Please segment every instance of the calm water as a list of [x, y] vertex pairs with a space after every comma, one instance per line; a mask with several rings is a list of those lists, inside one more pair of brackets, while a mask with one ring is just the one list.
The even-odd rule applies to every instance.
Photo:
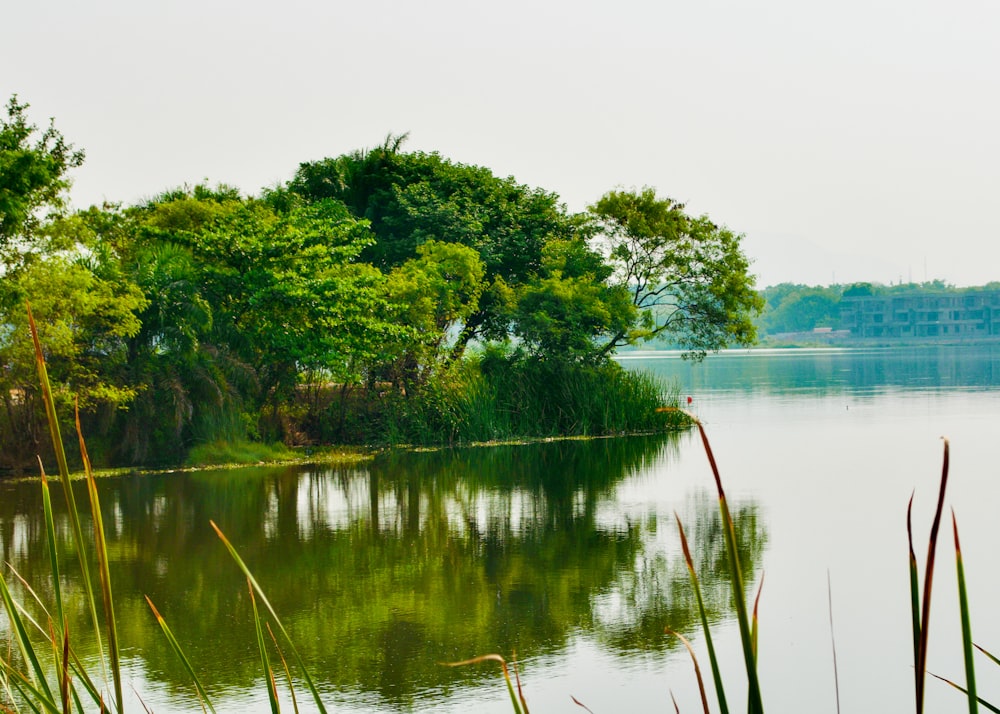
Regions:
[[[667, 625], [690, 636], [701, 653], [701, 640], [673, 521], [675, 511], [684, 521], [710, 602], [734, 701], [741, 701], [738, 633], [727, 616], [721, 542], [710, 473], [700, 444], [688, 433], [677, 437], [632, 438], [396, 455], [353, 470], [262, 469], [103, 480], [101, 486], [129, 683], [157, 713], [192, 711], [196, 706], [184, 675], [141, 598], [147, 593], [170, 623], [221, 710], [267, 711], [245, 584], [208, 524], [216, 521], [254, 570], [317, 678], [332, 712], [509, 712], [509, 704], [495, 665], [449, 669], [436, 664], [491, 652], [519, 654], [532, 712], [579, 712], [570, 694], [597, 712], [672, 711], [671, 691], [684, 711], [700, 711], [690, 659], [661, 632]], [[968, 347], [881, 351], [788, 351], [721, 354], [695, 366], [667, 353], [632, 354], [622, 363], [676, 379], [708, 429], [740, 530], [742, 563], [753, 588], [762, 580], [760, 655], [765, 704], [770, 712], [835, 711], [827, 578], [830, 579], [843, 711], [913, 711], [905, 520], [907, 499], [916, 490], [914, 521], [919, 543], [929, 529], [940, 470], [943, 434], [952, 440], [952, 479], [949, 492], [962, 532], [976, 640], [1000, 650], [1000, 619], [992, 616], [1000, 585], [995, 563], [996, 455], [1000, 442], [1000, 350]], [[48, 589], [38, 484], [0, 484], [0, 553], [44, 594]], [[961, 679], [953, 558], [942, 548], [931, 625], [931, 670]], [[956, 711], [963, 703], [946, 685], [930, 681], [930, 711]], [[980, 690], [1000, 700], [1000, 676], [985, 662], [980, 665]], [[71, 633], [87, 629], [82, 619], [70, 623]]]

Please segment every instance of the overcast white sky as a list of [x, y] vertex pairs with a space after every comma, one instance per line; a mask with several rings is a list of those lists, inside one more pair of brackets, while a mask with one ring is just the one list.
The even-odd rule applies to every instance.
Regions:
[[581, 210], [610, 188], [650, 186], [742, 234], [760, 287], [784, 281], [811, 283], [942, 279], [960, 286], [1000, 279], [1000, 4], [993, 0], [844, 0], [819, 4], [805, 0], [514, 0], [489, 4], [467, 0], [394, 1], [124, 0], [35, 0], [5, 5], [0, 26], [0, 100], [16, 92], [40, 127], [52, 116], [65, 137], [88, 152], [85, 165], [74, 172], [73, 202], [80, 207], [105, 200], [130, 203], [184, 183], [226, 182], [251, 193], [290, 178], [300, 163], [380, 144], [388, 133], [411, 132], [406, 148], [437, 151], [454, 160], [481, 165], [559, 194], [571, 209]]

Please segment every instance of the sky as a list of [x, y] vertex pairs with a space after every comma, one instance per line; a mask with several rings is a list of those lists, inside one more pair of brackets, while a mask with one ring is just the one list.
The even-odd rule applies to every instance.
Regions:
[[1000, 280], [1000, 212], [1000, 4], [992, 0], [847, 0], [819, 3], [802, 0], [509, 0], [501, 4], [461, 0], [389, 1], [39, 0], [6, 4], [0, 29], [0, 100], [16, 94], [40, 128], [53, 118], [62, 134], [88, 156], [73, 174], [72, 203], [79, 208], [106, 201], [130, 204], [183, 184], [226, 183], [251, 194], [289, 180], [300, 163], [379, 145], [390, 134], [410, 133], [404, 149], [432, 151], [559, 194], [570, 210], [583, 210], [610, 189], [649, 186], [745, 236], [743, 245], [759, 287], [785, 282], [813, 284], [942, 280], [961, 287]]

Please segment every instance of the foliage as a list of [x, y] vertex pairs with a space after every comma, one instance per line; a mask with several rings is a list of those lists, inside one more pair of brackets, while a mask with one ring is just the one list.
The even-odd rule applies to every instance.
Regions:
[[637, 310], [631, 301], [627, 288], [622, 285], [610, 285], [611, 268], [581, 238], [568, 241], [559, 240], [549, 242], [544, 249], [539, 280], [523, 287], [519, 294], [515, 311], [515, 333], [534, 355], [569, 361], [593, 359], [600, 354], [595, 351], [595, 343], [603, 337], [629, 332], [637, 316]]
[[810, 331], [817, 327], [835, 327], [839, 325], [839, 311], [841, 292], [839, 286], [827, 287], [814, 287], [784, 283], [766, 288], [761, 293], [765, 301], [765, 307], [758, 321], [759, 330], [766, 334]]
[[462, 443], [558, 436], [601, 436], [666, 430], [683, 426], [687, 420], [662, 408], [677, 405], [677, 390], [646, 374], [627, 371], [612, 361], [592, 364], [540, 359], [520, 353], [508, 353], [501, 349], [491, 349], [473, 362], [459, 363], [433, 380], [415, 398], [390, 400], [378, 426], [384, 439], [391, 443]]
[[610, 191], [590, 208], [600, 228], [599, 242], [614, 272], [615, 281], [627, 289], [642, 318], [637, 329], [618, 329], [603, 347], [606, 354], [621, 345], [665, 335], [685, 350], [688, 356], [700, 359], [707, 353], [733, 344], [748, 346], [755, 342], [756, 332], [752, 319], [763, 308], [763, 301], [754, 289], [754, 278], [749, 272], [749, 262], [741, 249], [741, 236], [715, 224], [706, 216], [690, 217], [684, 211], [684, 206], [669, 199], [659, 199], [652, 187], [637, 191]]
[[145, 304], [142, 294], [135, 286], [104, 279], [83, 260], [62, 256], [50, 256], [21, 268], [5, 278], [9, 299], [0, 306], [0, 367], [0, 401], [6, 406], [0, 414], [0, 465], [18, 467], [32, 460], [35, 454], [45, 451], [41, 437], [45, 417], [33, 376], [34, 352], [23, 307], [25, 300], [31, 303], [41, 324], [40, 332], [46, 347], [52, 381], [60, 415], [67, 424], [75, 401], [84, 410], [106, 409], [112, 412], [128, 407], [139, 391], [124, 378], [128, 359], [126, 344], [141, 328], [136, 314]]
[[383, 346], [385, 364], [380, 376], [407, 392], [422, 386], [443, 360], [448, 340], [453, 340], [457, 331], [468, 317], [478, 310], [479, 301], [484, 289], [484, 268], [478, 254], [467, 246], [431, 240], [417, 247], [417, 256], [392, 270], [387, 277], [386, 295], [393, 324], [406, 326], [407, 330], [398, 330], [394, 341]]
[[0, 118], [0, 264], [12, 262], [14, 256], [7, 251], [18, 246], [13, 244], [32, 235], [41, 221], [38, 213], [42, 208], [57, 209], [64, 207], [64, 190], [69, 186], [67, 171], [81, 165], [84, 159], [84, 152], [73, 148], [55, 128], [54, 121], [36, 138], [37, 127], [29, 123], [26, 113], [29, 105], [20, 102], [15, 95], [7, 103], [5, 118]]
[[[22, 469], [40, 442], [41, 410], [34, 388], [20, 305], [29, 298], [40, 315], [62, 420], [68, 419], [69, 393], [79, 396], [81, 416], [98, 465], [181, 464], [188, 450], [204, 444], [282, 441], [290, 446], [340, 439], [364, 443], [461, 440], [478, 431], [457, 423], [476, 401], [479, 421], [507, 422], [505, 414], [485, 416], [486, 394], [496, 386], [467, 351], [515, 344], [519, 351], [517, 375], [549, 375], [552, 390], [579, 378], [602, 394], [624, 389], [608, 360], [616, 346], [669, 332], [697, 354], [754, 336], [743, 318], [754, 306], [738, 237], [647, 192], [632, 196], [661, 233], [639, 234], [608, 203], [626, 201], [625, 194], [609, 193], [591, 215], [570, 215], [555, 194], [431, 153], [402, 151], [403, 137], [389, 137], [381, 147], [301, 165], [290, 183], [248, 197], [227, 185], [174, 188], [134, 206], [106, 205], [62, 215], [67, 171], [83, 160], [52, 126], [38, 138], [15, 97], [0, 133], [0, 252], [7, 251], [0, 290], [0, 436], [4, 465]], [[582, 407], [573, 419], [540, 414], [535, 431], [551, 435], [560, 423], [573, 433], [603, 433], [630, 422], [654, 429], [658, 419], [610, 419], [554, 392], [516, 396]], [[644, 265], [645, 293], [623, 266], [644, 241], [660, 262]], [[498, 431], [529, 437], [529, 421]], [[611, 252], [603, 254], [591, 242], [599, 228]], [[682, 226], [682, 240], [665, 241], [675, 224]], [[496, 409], [518, 410], [505, 394]]]
[[191, 251], [199, 265], [202, 290], [214, 309], [214, 330], [225, 343], [253, 368], [259, 387], [258, 404], [275, 406], [290, 397], [301, 370], [322, 369], [336, 379], [356, 377], [356, 362], [375, 352], [391, 327], [377, 319], [386, 312], [379, 271], [354, 261], [370, 239], [366, 225], [351, 218], [339, 203], [318, 202], [281, 215], [262, 202], [248, 201], [196, 234], [180, 230], [170, 236]]
[[581, 229], [580, 219], [567, 215], [556, 195], [519, 184], [512, 178], [498, 178], [489, 169], [452, 162], [435, 153], [406, 153], [399, 150], [404, 137], [390, 139], [381, 147], [301, 165], [289, 188], [310, 200], [333, 198], [343, 201], [355, 217], [369, 220], [376, 240], [361, 256], [383, 270], [390, 270], [417, 256], [417, 247], [430, 240], [464, 245], [478, 252], [484, 268], [484, 294], [477, 309], [464, 320], [463, 329], [453, 348], [453, 357], [461, 354], [473, 338], [505, 338], [510, 327], [505, 289], [532, 282], [540, 268], [543, 248], [551, 239], [571, 239]]

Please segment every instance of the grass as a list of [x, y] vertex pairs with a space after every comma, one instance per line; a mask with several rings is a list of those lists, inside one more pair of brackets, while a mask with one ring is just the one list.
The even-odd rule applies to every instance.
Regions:
[[194, 467], [214, 466], [230, 464], [244, 464], [270, 463], [294, 460], [297, 454], [282, 443], [273, 443], [269, 444], [245, 441], [215, 441], [215, 442], [200, 444], [192, 448], [185, 459], [185, 466]]
[[648, 374], [629, 371], [612, 362], [597, 365], [557, 362], [488, 353], [480, 358], [453, 365], [450, 371], [436, 377], [412, 396], [395, 395], [386, 401], [379, 421], [370, 431], [386, 443], [420, 445], [463, 444], [550, 437], [599, 436], [655, 432], [688, 425], [679, 411], [663, 411], [663, 407], [678, 405], [678, 388]]

